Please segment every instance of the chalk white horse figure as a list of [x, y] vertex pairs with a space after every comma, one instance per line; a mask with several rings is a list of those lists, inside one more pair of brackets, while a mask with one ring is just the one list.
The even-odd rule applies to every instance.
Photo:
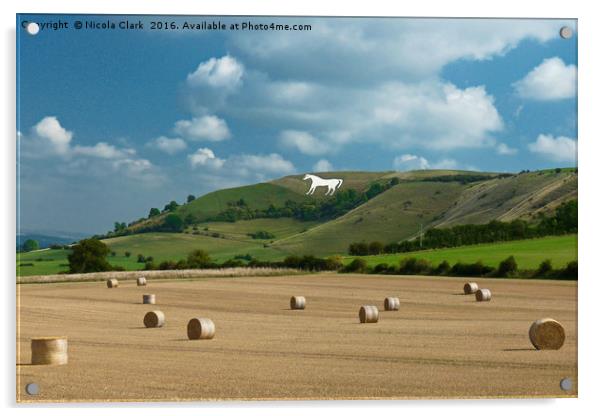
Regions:
[[315, 191], [317, 187], [327, 186], [328, 188], [325, 195], [333, 195], [336, 190], [342, 185], [343, 181], [342, 179], [324, 179], [318, 176], [310, 174], [306, 174], [302, 180], [311, 180], [311, 185], [309, 190], [305, 195], [312, 195]]

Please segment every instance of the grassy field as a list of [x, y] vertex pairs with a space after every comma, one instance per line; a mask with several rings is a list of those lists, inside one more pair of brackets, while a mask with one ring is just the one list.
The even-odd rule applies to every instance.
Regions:
[[[155, 263], [167, 260], [176, 260], [184, 259], [193, 249], [202, 249], [208, 252], [214, 261], [221, 262], [232, 258], [237, 255], [249, 254], [262, 260], [275, 260], [284, 258], [286, 254], [276, 249], [264, 247], [265, 240], [255, 240], [240, 233], [234, 235], [228, 224], [213, 223], [209, 226], [211, 231], [219, 230], [232, 233], [224, 238], [217, 238], [201, 235], [178, 233], [146, 233], [103, 240], [115, 254], [107, 259], [111, 265], [123, 267], [127, 270], [142, 270], [145, 264], [137, 262], [137, 255], [153, 256]], [[17, 274], [22, 276], [56, 274], [68, 270], [68, 262], [67, 257], [71, 250], [44, 250], [26, 253], [20, 253], [17, 257]], [[288, 226], [283, 224], [281, 229], [284, 234]], [[126, 250], [131, 253], [130, 257], [125, 257]], [[254, 229], [255, 225], [249, 228]]]
[[[501, 261], [512, 255], [516, 258], [519, 269], [536, 269], [543, 260], [550, 259], [555, 268], [564, 267], [569, 261], [577, 260], [577, 235], [568, 235], [566, 236], [557, 236], [528, 240], [523, 240], [501, 243], [466, 246], [454, 248], [385, 255], [367, 256], [363, 257], [371, 267], [381, 263], [386, 263], [390, 265], [398, 265], [402, 258], [413, 257], [425, 259], [436, 265], [446, 259], [452, 266], [457, 262], [472, 263], [480, 260], [486, 265], [497, 267]], [[344, 262], [348, 263], [355, 257], [346, 257]]]
[[408, 182], [399, 184], [340, 217], [311, 229], [305, 233], [276, 241], [274, 247], [298, 254], [310, 254], [322, 256], [346, 252], [350, 243], [356, 241], [382, 241], [387, 242], [403, 240], [416, 235], [420, 229], [420, 224], [429, 224], [449, 208], [468, 186], [457, 183], [425, 182]]
[[[246, 232], [256, 231], [266, 227], [266, 221], [270, 221], [278, 236], [301, 231], [299, 227], [304, 224], [289, 219], [263, 220], [229, 223], [209, 223], [209, 231], [223, 233], [227, 238], [216, 238], [199, 235], [164, 233], [149, 233], [104, 240], [117, 255], [108, 258], [112, 265], [121, 266], [128, 270], [141, 270], [145, 264], [137, 262], [137, 255], [153, 256], [156, 263], [166, 260], [177, 260], [186, 258], [187, 254], [194, 249], [202, 249], [207, 251], [215, 261], [222, 262], [240, 254], [250, 254], [259, 259], [272, 261], [281, 260], [292, 252], [280, 250], [278, 246], [264, 247], [265, 240], [254, 240], [246, 235]], [[536, 269], [544, 259], [551, 259], [553, 266], [557, 268], [565, 266], [567, 262], [577, 259], [577, 235], [564, 236], [527, 240], [407, 253], [363, 257], [371, 267], [381, 263], [397, 265], [402, 258], [409, 257], [425, 258], [435, 265], [446, 259], [451, 265], [459, 261], [467, 263], [481, 260], [485, 265], [498, 266], [499, 262], [509, 256], [514, 255], [520, 269]], [[21, 276], [56, 274], [68, 270], [67, 261], [68, 250], [42, 250], [34, 252], [19, 254], [17, 260], [17, 272]], [[349, 256], [344, 258], [345, 263], [350, 262], [354, 257]], [[246, 222], [246, 229], [237, 227]], [[30, 262], [33, 266], [18, 266]], [[130, 257], [125, 256], [126, 251], [132, 252]], [[280, 222], [277, 227], [273, 222]]]
[[[19, 305], [17, 332], [17, 400], [34, 402], [55, 401], [98, 401], [288, 399], [538, 397], [577, 396], [577, 282], [492, 279], [473, 279], [493, 292], [492, 301], [481, 303], [461, 294], [464, 281], [453, 278], [321, 274], [304, 276], [209, 278], [193, 281], [150, 281], [147, 287], [137, 287], [135, 281], [125, 281], [116, 289], [107, 289], [103, 282], [18, 285]], [[33, 337], [67, 335], [69, 343], [69, 364], [60, 366], [31, 365], [30, 342]], [[528, 331], [533, 320], [549, 316], [561, 321], [566, 331], [566, 342], [559, 351], [536, 351], [529, 342]], [[359, 324], [357, 315], [360, 305], [371, 304], [381, 307], [385, 296], [398, 296], [402, 307], [396, 312], [382, 312], [377, 324]], [[186, 335], [187, 320], [197, 316], [213, 319], [217, 332], [213, 340], [189, 341]], [[167, 321], [163, 328], [145, 329], [142, 323], [144, 314], [151, 309], [164, 311]], [[304, 295], [307, 300], [306, 310], [289, 310], [290, 295]], [[39, 396], [24, 395], [25, 384], [34, 381], [41, 387]], [[142, 293], [156, 293], [157, 305], [141, 304]], [[572, 377], [574, 389], [566, 392], [559, 389], [561, 378]]]
[[[341, 190], [351, 189], [364, 193], [373, 183], [388, 184], [392, 178], [397, 178], [399, 183], [353, 209], [333, 219], [323, 217], [320, 222], [304, 222], [289, 218], [240, 221], [233, 223], [208, 222], [207, 219], [227, 209], [229, 205], [243, 199], [250, 210], [264, 210], [270, 206], [283, 207], [287, 200], [303, 203], [312, 203], [325, 198], [323, 188], [311, 196], [305, 195], [309, 185], [300, 175], [287, 176], [271, 182], [215, 191], [177, 208], [176, 213], [193, 224], [200, 233], [207, 227], [211, 233], [223, 233], [226, 241], [219, 243], [210, 240], [198, 242], [204, 247], [206, 243], [216, 243], [212, 253], [220, 260], [245, 248], [240, 243], [249, 244], [248, 249], [260, 259], [269, 260], [291, 254], [298, 255], [310, 254], [321, 257], [347, 252], [350, 243], [379, 241], [383, 243], [397, 242], [416, 237], [420, 231], [435, 227], [448, 227], [460, 224], [483, 224], [493, 220], [509, 221], [519, 219], [536, 222], [539, 214], [551, 215], [561, 202], [577, 198], [577, 173], [571, 169], [529, 172], [501, 177], [494, 173], [439, 170], [407, 172], [332, 172], [321, 174], [327, 178], [336, 177], [344, 180]], [[149, 245], [149, 255], [166, 260], [168, 256], [154, 250], [154, 244], [133, 238], [129, 240], [115, 239], [119, 250], [130, 250], [133, 254]], [[133, 224], [130, 231], [147, 226], [158, 226], [168, 213], [164, 214]], [[261, 230], [275, 234], [273, 241], [253, 241], [245, 234]], [[174, 237], [174, 249], [182, 247], [186, 238]], [[125, 248], [126, 241], [130, 241], [138, 247]], [[454, 181], [441, 180], [448, 175], [454, 175]], [[135, 267], [124, 259], [125, 268]], [[263, 250], [264, 242], [270, 246]]]
[[[268, 231], [274, 235], [276, 239], [280, 239], [305, 232], [320, 223], [309, 221], [299, 221], [292, 218], [280, 218], [276, 219], [266, 218], [257, 219], [233, 222], [209, 222], [199, 224], [195, 227], [202, 232], [206, 230], [211, 233], [217, 232], [229, 238], [242, 241], [265, 242], [269, 242], [272, 240], [254, 240], [247, 234], [259, 231]], [[192, 227], [188, 227], [188, 231], [192, 231]]]

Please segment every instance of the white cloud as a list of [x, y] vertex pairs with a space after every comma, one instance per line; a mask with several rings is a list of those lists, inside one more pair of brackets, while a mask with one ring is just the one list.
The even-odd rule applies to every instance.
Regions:
[[[447, 64], [460, 59], [473, 60], [483, 60], [503, 55], [517, 46], [522, 40], [529, 39], [544, 42], [558, 37], [558, 27], [572, 23], [549, 20], [486, 19], [395, 19], [375, 21], [371, 19], [316, 19], [307, 21], [312, 24], [312, 31], [300, 36], [293, 32], [283, 32], [274, 37], [269, 32], [255, 33], [251, 36], [232, 36], [229, 46], [255, 67], [265, 70], [269, 68], [278, 70], [282, 75], [282, 79], [299, 79], [305, 74], [310, 74], [315, 78], [327, 78], [331, 80], [340, 80], [341, 68], [345, 68], [345, 79], [355, 82], [373, 79], [390, 79], [421, 80], [432, 78]], [[324, 65], [324, 61], [337, 63], [333, 65]]]
[[186, 142], [180, 138], [172, 138], [161, 136], [146, 144], [149, 146], [155, 148], [164, 152], [168, 154], [172, 155], [181, 151], [187, 148]]
[[213, 58], [201, 63], [193, 73], [188, 74], [187, 79], [188, 84], [192, 86], [207, 86], [217, 88], [233, 89], [240, 85], [244, 72], [244, 66], [234, 58], [229, 55], [227, 55], [217, 59]]
[[555, 137], [551, 135], [540, 134], [535, 142], [529, 144], [529, 149], [530, 151], [550, 160], [557, 162], [577, 162], [577, 140], [563, 136]]
[[272, 97], [275, 101], [285, 103], [300, 102], [311, 96], [314, 91], [313, 87], [309, 82], [291, 81], [284, 82], [276, 81], [269, 84], [269, 90]]
[[329, 144], [316, 138], [307, 132], [294, 130], [286, 130], [281, 132], [280, 137], [280, 143], [285, 147], [294, 149], [306, 155], [319, 155], [324, 154], [332, 150], [334, 146], [329, 146]]
[[423, 157], [411, 154], [404, 154], [394, 158], [393, 163], [393, 168], [398, 171], [419, 170], [429, 169], [430, 166], [428, 161]]
[[334, 170], [333, 166], [328, 160], [324, 159], [321, 159], [313, 165], [313, 171], [316, 172], [329, 172]]
[[577, 70], [575, 65], [567, 65], [558, 57], [554, 57], [545, 60], [531, 71], [522, 79], [514, 83], [513, 85], [517, 93], [523, 98], [544, 101], [558, 100], [576, 97], [576, 90]]
[[274, 153], [266, 155], [249, 155], [247, 154], [239, 155], [228, 158], [228, 165], [232, 167], [233, 170], [244, 176], [259, 172], [269, 174], [278, 175], [294, 173], [295, 169], [293, 164], [289, 161], [284, 159], [281, 155]]
[[80, 174], [84, 170], [88, 175], [101, 176], [112, 170], [142, 181], [158, 183], [164, 179], [150, 161], [137, 157], [135, 149], [129, 148], [119, 148], [106, 142], [99, 142], [90, 146], [73, 144], [74, 133], [63, 128], [56, 117], [48, 116], [33, 126], [31, 136], [19, 134], [21, 142], [22, 156], [26, 158], [35, 158], [58, 157], [62, 158], [62, 163], [57, 164], [57, 171], [66, 175]]
[[81, 155], [94, 157], [106, 159], [117, 159], [126, 158], [136, 153], [133, 149], [119, 149], [112, 145], [108, 144], [104, 142], [100, 142], [92, 146], [81, 146], [77, 145], [72, 148], [72, 155]]
[[[265, 125], [280, 133], [278, 140], [282, 146], [313, 156], [320, 156], [339, 151], [346, 142], [374, 143], [382, 147], [395, 150], [421, 147], [444, 150], [495, 146], [494, 135], [503, 129], [504, 123], [496, 107], [495, 98], [482, 86], [459, 87], [440, 79], [440, 72], [447, 64], [459, 60], [485, 60], [504, 55], [526, 39], [543, 42], [558, 38], [558, 25], [573, 23], [547, 20], [530, 21], [511, 19], [476, 20], [472, 19], [396, 19], [379, 21], [378, 31], [370, 19], [309, 19], [313, 30], [302, 37], [289, 33], [283, 33], [276, 37], [260, 32], [245, 37], [235, 36], [228, 38], [227, 45], [231, 53], [245, 62], [244, 83], [237, 83], [236, 91], [225, 92], [206, 86], [189, 88], [183, 94], [193, 114], [219, 114], [228, 119]], [[341, 68], [345, 68], [345, 77], [341, 77]], [[207, 75], [208, 68], [199, 72]]]
[[385, 138], [386, 142], [402, 147], [409, 145], [418, 145], [435, 149], [448, 149], [481, 147], [492, 144], [491, 134], [502, 129], [503, 122], [494, 104], [494, 98], [488, 94], [483, 86], [461, 89], [450, 83], [442, 83], [437, 81], [417, 84], [394, 83], [381, 87], [372, 100], [368, 99], [368, 105], [374, 105], [372, 117], [357, 116], [368, 121], [369, 128], [380, 132], [380, 136]]
[[188, 159], [190, 163], [193, 168], [200, 167], [207, 167], [213, 169], [219, 169], [225, 164], [225, 160], [216, 157], [214, 153], [211, 149], [207, 148], [199, 148], [195, 153], [188, 155]]
[[218, 175], [221, 181], [225, 181], [231, 183], [236, 183], [240, 181], [250, 179], [263, 180], [293, 173], [295, 172], [295, 166], [289, 161], [284, 159], [281, 155], [274, 153], [263, 155], [244, 154], [236, 155], [232, 155], [224, 159], [217, 157], [211, 149], [207, 148], [199, 148], [195, 153], [188, 155], [188, 160], [192, 168], [213, 175]]
[[151, 162], [145, 159], [134, 159], [126, 158], [124, 159], [120, 159], [113, 162], [113, 167], [114, 165], [117, 169], [122, 167], [126, 169], [130, 174], [139, 174], [152, 170], [153, 166]]
[[231, 134], [225, 121], [216, 116], [210, 115], [198, 117], [189, 120], [180, 120], [175, 123], [174, 132], [191, 140], [197, 140], [220, 141], [225, 140], [231, 137]]
[[53, 116], [47, 116], [38, 122], [32, 129], [40, 140], [45, 141], [51, 151], [57, 154], [66, 155], [69, 151], [70, 144], [73, 134], [72, 132], [63, 128], [57, 118]]
[[393, 163], [393, 168], [398, 171], [423, 170], [432, 169], [456, 170], [461, 168], [459, 163], [455, 159], [447, 158], [440, 159], [439, 161], [432, 163], [425, 158], [424, 157], [412, 154], [404, 154], [394, 158]]
[[518, 150], [519, 149], [509, 147], [506, 143], [501, 143], [496, 146], [496, 152], [501, 155], [513, 155], [517, 154]]

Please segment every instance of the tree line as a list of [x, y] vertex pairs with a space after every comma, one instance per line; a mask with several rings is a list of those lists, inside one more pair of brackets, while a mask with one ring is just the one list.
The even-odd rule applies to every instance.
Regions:
[[554, 269], [549, 259], [544, 260], [536, 270], [520, 270], [514, 256], [510, 256], [501, 261], [497, 267], [485, 265], [480, 261], [469, 263], [458, 262], [452, 266], [445, 260], [437, 265], [433, 265], [427, 260], [414, 257], [408, 257], [401, 260], [397, 266], [383, 263], [370, 267], [364, 258], [356, 258], [340, 270], [345, 273], [358, 273], [404, 275], [431, 275], [469, 277], [492, 277], [515, 278], [533, 278], [567, 280], [578, 280], [578, 265], [577, 261], [568, 262], [565, 266], [558, 269]]
[[[435, 266], [426, 260], [413, 257], [403, 258], [397, 266], [384, 263], [370, 267], [364, 258], [355, 258], [349, 264], [344, 265], [342, 257], [336, 256], [321, 258], [311, 255], [299, 256], [291, 255], [280, 261], [260, 261], [249, 255], [240, 255], [221, 263], [214, 262], [208, 253], [198, 248], [190, 252], [185, 259], [163, 261], [157, 264], [152, 258], [139, 255], [138, 261], [145, 260], [144, 270], [210, 269], [240, 267], [286, 268], [315, 272], [322, 271], [337, 271], [343, 273], [365, 273], [403, 275], [433, 275], [475, 277], [504, 277], [565, 279], [576, 280], [578, 276], [577, 261], [571, 261], [564, 268], [554, 269], [550, 260], [544, 260], [536, 270], [520, 270], [514, 257], [510, 256], [499, 263], [498, 268], [485, 265], [480, 261], [473, 263], [459, 262], [451, 266], [446, 260]], [[111, 249], [98, 239], [87, 239], [79, 242], [68, 257], [69, 263], [69, 273], [85, 273], [118, 270], [124, 270], [123, 267], [112, 266], [106, 259]]]

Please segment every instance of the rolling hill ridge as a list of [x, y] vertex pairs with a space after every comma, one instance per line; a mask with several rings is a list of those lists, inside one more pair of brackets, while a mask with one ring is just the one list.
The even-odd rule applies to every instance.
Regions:
[[[208, 236], [217, 236], [239, 242], [252, 240], [247, 234], [254, 229], [268, 232], [274, 236], [267, 241], [253, 242], [281, 253], [326, 255], [344, 253], [352, 241], [371, 241], [394, 242], [415, 238], [419, 233], [433, 227], [448, 227], [461, 224], [483, 224], [492, 220], [509, 221], [516, 219], [533, 221], [540, 216], [551, 214], [562, 202], [577, 198], [577, 172], [573, 169], [556, 169], [514, 174], [441, 170], [425, 170], [409, 172], [338, 172], [320, 173], [321, 178], [343, 178], [343, 185], [332, 198], [324, 196], [325, 188], [319, 188], [314, 195], [305, 195], [310, 185], [299, 175], [288, 176], [270, 182], [214, 191], [174, 210], [132, 225], [128, 229], [132, 235], [149, 225], [160, 223], [170, 213], [188, 219], [185, 233], [199, 233]], [[333, 216], [301, 218], [292, 211], [300, 209], [310, 212], [342, 196], [353, 195], [358, 199]], [[244, 210], [244, 219], [230, 218], [225, 222], [219, 215], [227, 210], [241, 212], [241, 203]], [[282, 233], [280, 224], [285, 221], [289, 224], [297, 224], [287, 233]], [[375, 185], [381, 192], [362, 198]], [[291, 212], [280, 209], [286, 206], [292, 206]], [[242, 234], [236, 229], [245, 229]]]

